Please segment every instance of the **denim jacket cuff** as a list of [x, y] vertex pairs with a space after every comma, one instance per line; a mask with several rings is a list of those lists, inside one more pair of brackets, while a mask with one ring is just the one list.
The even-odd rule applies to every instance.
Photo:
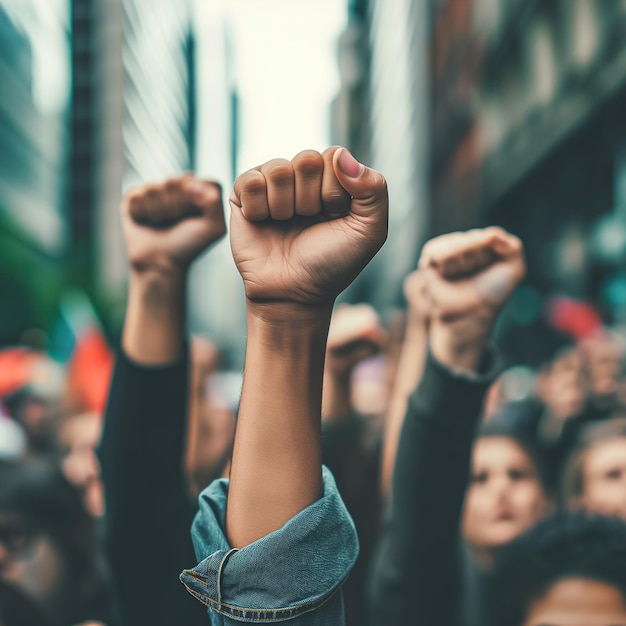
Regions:
[[[299, 513], [278, 530], [241, 549], [232, 549], [225, 536], [225, 515], [229, 480], [214, 481], [200, 496], [200, 508], [192, 528], [192, 536], [199, 564], [195, 568], [182, 572], [180, 579], [193, 596], [214, 611], [235, 621], [272, 623], [290, 620], [320, 608], [335, 594], [350, 571], [358, 555], [358, 541], [354, 524], [342, 501], [331, 473], [327, 468], [323, 468], [324, 492], [322, 498]], [[342, 617], [338, 616], [337, 623], [341, 623]]]

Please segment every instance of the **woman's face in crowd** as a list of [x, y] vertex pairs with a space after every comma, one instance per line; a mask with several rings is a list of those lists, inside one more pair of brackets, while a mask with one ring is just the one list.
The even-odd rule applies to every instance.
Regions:
[[616, 515], [626, 520], [626, 437], [621, 437], [593, 444], [585, 453], [583, 464], [583, 478], [584, 492], [582, 498], [582, 507], [591, 512], [608, 515]]
[[522, 626], [626, 626], [626, 601], [619, 590], [605, 583], [581, 578], [567, 578], [552, 585], [544, 595], [532, 605]]
[[506, 544], [525, 531], [547, 513], [548, 501], [541, 484], [533, 461], [519, 444], [507, 437], [494, 436], [479, 438], [474, 446], [471, 479], [466, 498], [463, 522], [463, 534], [467, 542], [475, 549], [492, 549]]

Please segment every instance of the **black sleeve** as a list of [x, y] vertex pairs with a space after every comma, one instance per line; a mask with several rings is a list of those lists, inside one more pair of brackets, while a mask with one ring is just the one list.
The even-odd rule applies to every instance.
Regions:
[[187, 349], [179, 362], [169, 365], [152, 367], [135, 364], [120, 351], [117, 358], [110, 390], [99, 454], [106, 496], [106, 547], [115, 579], [124, 626], [185, 624], [185, 626], [208, 623], [204, 608], [188, 594], [177, 578], [179, 573], [195, 561], [190, 533], [190, 526], [195, 510], [184, 485], [183, 470], [183, 448], [187, 422], [188, 382], [188, 356]]
[[495, 359], [490, 354], [485, 373], [475, 377], [455, 373], [441, 365], [429, 353], [420, 385], [410, 398], [398, 448], [393, 478], [392, 501], [376, 556], [372, 563], [369, 584], [369, 624], [379, 626], [413, 625], [426, 626], [453, 626], [458, 624], [461, 599], [459, 548], [459, 521], [468, 478], [470, 455], [474, 433], [486, 391], [496, 374]]

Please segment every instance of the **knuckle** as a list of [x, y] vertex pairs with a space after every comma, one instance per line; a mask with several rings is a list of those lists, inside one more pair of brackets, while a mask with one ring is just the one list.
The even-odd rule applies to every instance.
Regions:
[[493, 225], [485, 229], [485, 233], [492, 236], [506, 236], [507, 232], [502, 228], [498, 226]]
[[160, 186], [151, 186], [145, 193], [145, 197], [148, 202], [153, 206], [162, 204], [163, 200], [163, 196], [164, 188]]
[[342, 147], [342, 146], [337, 145], [333, 145], [325, 149], [322, 154], [324, 161], [328, 160], [332, 160], [334, 153]]
[[204, 180], [203, 182], [206, 184], [207, 188], [213, 191], [221, 198], [223, 194], [223, 187], [219, 182], [211, 180]]
[[297, 175], [307, 178], [312, 178], [318, 176], [323, 172], [324, 164], [323, 158], [321, 154], [312, 150], [308, 150], [300, 153], [293, 159], [293, 169]]
[[267, 176], [272, 183], [276, 185], [288, 185], [293, 181], [294, 175], [294, 171], [291, 162], [283, 160], [278, 160], [271, 162], [267, 165]]
[[183, 182], [183, 178], [171, 178], [163, 183], [163, 188], [166, 192], [170, 193], [179, 191]]
[[143, 193], [139, 190], [133, 189], [127, 193], [122, 204], [122, 209], [125, 209], [130, 212], [133, 213], [139, 210], [142, 204], [143, 198]]
[[250, 177], [243, 181], [241, 191], [246, 194], [253, 195], [260, 195], [265, 194], [266, 190], [266, 184], [264, 179], [260, 176], [256, 176], [254, 177]]
[[206, 183], [206, 189], [205, 194], [206, 204], [210, 206], [217, 205], [221, 206], [222, 202], [222, 190], [220, 186], [214, 184]]

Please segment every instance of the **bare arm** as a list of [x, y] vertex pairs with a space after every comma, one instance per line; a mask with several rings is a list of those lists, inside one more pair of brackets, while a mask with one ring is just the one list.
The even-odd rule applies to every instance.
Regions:
[[[122, 203], [122, 219], [131, 269], [128, 307], [122, 342], [122, 353], [118, 356], [109, 396], [100, 451], [107, 501], [107, 545], [118, 589], [124, 622], [162, 624], [181, 620], [189, 625], [204, 623], [205, 615], [192, 603], [176, 581], [176, 574], [194, 555], [188, 531], [195, 510], [183, 486], [182, 463], [188, 390], [188, 369], [185, 341], [185, 295], [187, 270], [194, 259], [224, 233], [225, 227], [219, 187], [186, 176], [160, 184], [146, 185], [131, 192]], [[150, 573], [150, 577], [136, 577], [137, 562]], [[171, 514], [163, 515], [163, 501], [171, 508]], [[147, 606], [143, 599], [148, 595], [154, 598]]]
[[226, 233], [219, 186], [195, 179], [188, 175], [162, 183], [144, 186], [129, 193], [122, 205], [122, 218], [131, 268], [127, 309], [122, 340], [122, 346], [127, 356], [137, 363], [154, 365], [172, 362], [181, 357], [186, 328], [185, 317], [186, 284], [189, 267], [198, 255]]
[[226, 520], [227, 537], [232, 546], [242, 547], [279, 528], [322, 495], [320, 432], [322, 382], [327, 335], [332, 307], [336, 296], [351, 282], [381, 246], [386, 236], [387, 196], [383, 177], [356, 162], [345, 149], [329, 148], [323, 155], [310, 151], [298, 154], [292, 161], [274, 160], [238, 178], [231, 200], [231, 242], [234, 258], [244, 281], [248, 311], [248, 341], [241, 403], [234, 447]]
[[384, 500], [388, 500], [391, 494], [391, 484], [399, 440], [410, 394], [416, 389], [420, 380], [426, 358], [428, 339], [428, 320], [422, 303], [423, 297], [423, 276], [417, 271], [411, 274], [405, 282], [405, 293], [408, 304], [407, 322], [406, 331], [390, 399], [385, 425], [381, 474], [381, 492]]

